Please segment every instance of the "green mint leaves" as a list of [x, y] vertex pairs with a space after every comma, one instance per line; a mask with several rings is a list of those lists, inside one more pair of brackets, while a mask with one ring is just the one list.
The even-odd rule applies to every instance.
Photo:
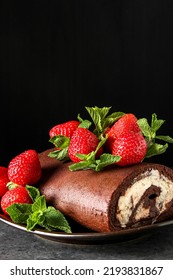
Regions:
[[46, 200], [44, 195], [40, 195], [40, 193], [38, 189], [32, 186], [27, 185], [26, 188], [34, 203], [30, 204], [25, 204], [15, 203], [8, 207], [7, 210], [13, 222], [20, 224], [26, 224], [27, 231], [28, 230], [33, 230], [38, 226], [50, 231], [56, 230], [60, 230], [65, 232], [67, 233], [71, 233], [71, 229], [64, 215], [58, 210], [51, 206], [47, 207]]
[[96, 106], [94, 107], [85, 107], [89, 114], [95, 126], [95, 128], [94, 133], [99, 137], [105, 133], [106, 129], [110, 126], [121, 117], [125, 114], [122, 112], [116, 112], [109, 115], [108, 114], [111, 108], [112, 107], [106, 107], [100, 108]]
[[49, 156], [53, 158], [57, 159], [61, 161], [62, 160], [67, 161], [65, 160], [69, 160], [68, 151], [68, 147], [70, 142], [70, 138], [67, 137], [62, 135], [60, 135], [52, 137], [49, 141], [50, 142], [57, 148], [56, 150], [49, 153]]
[[[151, 124], [150, 126], [146, 118], [142, 118], [138, 120], [138, 124], [141, 129], [144, 136], [146, 140], [148, 148], [147, 147], [147, 152], [145, 158], [150, 158], [150, 157], [158, 155], [164, 153], [168, 147], [168, 143], [169, 143], [173, 144], [173, 138], [172, 138], [169, 136], [157, 135], [157, 133], [161, 126], [164, 124], [165, 120], [159, 119], [158, 119], [156, 114], [154, 113], [153, 112], [151, 120]], [[158, 140], [162, 142], [166, 142], [166, 144], [159, 143], [155, 142], [158, 141]]]
[[96, 160], [95, 157], [94, 152], [93, 152], [88, 155], [82, 157], [78, 156], [83, 160], [81, 161], [73, 164], [69, 166], [69, 170], [72, 171], [82, 170], [87, 169], [91, 169], [95, 171], [100, 171], [104, 169], [107, 166], [119, 161], [121, 158], [120, 156], [116, 156], [106, 153], [102, 154], [99, 159]]

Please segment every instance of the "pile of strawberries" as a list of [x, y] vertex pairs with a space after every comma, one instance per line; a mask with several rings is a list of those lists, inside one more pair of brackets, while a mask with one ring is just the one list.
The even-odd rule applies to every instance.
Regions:
[[35, 150], [30, 149], [18, 155], [11, 160], [8, 167], [0, 166], [0, 198], [1, 208], [4, 213], [8, 215], [6, 209], [14, 203], [32, 203], [32, 200], [27, 191], [25, 187], [27, 185], [34, 185], [40, 180], [41, 176], [41, 167], [38, 155]]
[[[137, 119], [135, 115], [131, 113], [125, 114], [120, 118], [110, 127], [108, 127], [105, 133], [107, 137], [106, 143], [98, 150], [97, 155], [97, 159], [105, 152], [109, 153], [116, 156], [120, 156], [121, 158], [116, 164], [120, 166], [124, 166], [134, 164], [141, 162], [144, 158], [146, 154], [147, 149], [147, 145], [146, 141], [138, 124], [137, 123]], [[100, 140], [93, 132], [86, 128], [80, 127], [80, 122], [73, 120], [60, 124], [56, 125], [49, 130], [49, 135], [51, 139], [59, 135], [67, 137], [70, 139], [68, 147], [68, 155], [71, 161], [76, 163], [82, 161], [82, 159], [75, 155], [80, 154], [88, 154], [96, 150]]]

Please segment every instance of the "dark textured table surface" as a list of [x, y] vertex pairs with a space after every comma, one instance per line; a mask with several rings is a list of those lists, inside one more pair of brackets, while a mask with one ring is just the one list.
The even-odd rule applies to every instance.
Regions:
[[63, 260], [93, 260], [91, 259], [100, 260], [123, 260], [127, 259], [131, 260], [140, 259], [154, 260], [165, 259], [173, 260], [173, 225], [169, 225], [159, 228], [155, 231], [149, 234], [146, 234], [138, 238], [127, 241], [116, 243], [91, 245], [71, 244], [52, 241], [42, 238], [34, 234], [20, 230], [0, 221], [0, 259], [3, 260], [42, 260], [57, 260], [55, 259]]

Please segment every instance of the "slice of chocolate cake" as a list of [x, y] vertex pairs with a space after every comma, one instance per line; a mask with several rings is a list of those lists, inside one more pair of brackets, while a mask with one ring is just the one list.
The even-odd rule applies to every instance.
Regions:
[[126, 229], [154, 223], [173, 217], [173, 169], [160, 164], [148, 163], [142, 163], [127, 167], [118, 167], [113, 165], [101, 172], [96, 172], [91, 170], [87, 170], [71, 172], [68, 168], [69, 163], [63, 163], [47, 156], [51, 150], [47, 150], [39, 155], [43, 174], [39, 187], [41, 194], [45, 195], [47, 201], [66, 215], [70, 217], [80, 224], [92, 230], [99, 232], [106, 232]]

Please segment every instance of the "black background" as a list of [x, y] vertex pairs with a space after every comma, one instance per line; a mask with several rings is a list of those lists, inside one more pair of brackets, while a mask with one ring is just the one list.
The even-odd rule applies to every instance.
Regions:
[[[1, 123], [0, 132], [0, 165], [6, 165], [13, 156], [27, 149], [34, 148], [39, 152], [52, 146], [49, 142], [48, 132], [51, 127], [58, 123], [73, 119], [80, 113], [82, 117], [87, 116], [84, 106], [112, 106], [112, 111], [133, 112], [138, 118], [143, 117], [150, 119], [153, 112], [166, 121], [161, 130], [162, 134], [173, 136], [173, 122], [172, 101], [173, 75], [173, 2], [165, 0], [144, 1], [118, 0], [89, 0], [85, 1], [65, 0], [34, 0], [18, 1], [0, 0], [0, 117]], [[168, 165], [173, 165], [173, 149], [170, 143], [167, 153], [154, 159]]]

